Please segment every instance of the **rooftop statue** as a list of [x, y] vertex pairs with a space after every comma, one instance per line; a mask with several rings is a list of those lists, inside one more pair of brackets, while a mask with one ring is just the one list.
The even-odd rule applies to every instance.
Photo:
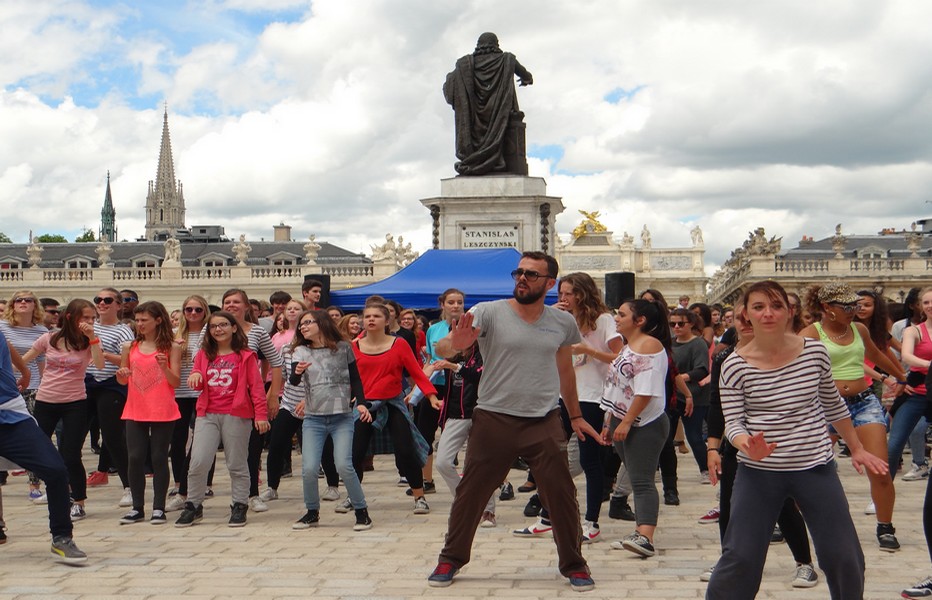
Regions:
[[497, 36], [493, 33], [483, 33], [479, 38], [474, 52], [457, 60], [454, 70], [447, 75], [443, 90], [444, 96], [455, 112], [456, 157], [460, 160], [453, 165], [460, 175], [483, 175], [505, 173], [527, 175], [528, 171], [526, 160], [523, 113], [519, 110], [513, 78], [518, 76], [520, 87], [533, 84], [532, 75], [517, 60], [515, 56], [500, 49]]

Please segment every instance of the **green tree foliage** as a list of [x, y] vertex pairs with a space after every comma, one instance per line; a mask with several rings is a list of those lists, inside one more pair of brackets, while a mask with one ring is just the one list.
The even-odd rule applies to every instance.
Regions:
[[37, 237], [39, 243], [67, 243], [68, 241], [65, 237], [59, 234], [42, 234]]
[[96, 240], [94, 232], [90, 229], [85, 229], [84, 232], [75, 239], [75, 242], [95, 242]]
[[12, 241], [5, 233], [1, 232], [0, 233], [0, 243], [12, 243]]

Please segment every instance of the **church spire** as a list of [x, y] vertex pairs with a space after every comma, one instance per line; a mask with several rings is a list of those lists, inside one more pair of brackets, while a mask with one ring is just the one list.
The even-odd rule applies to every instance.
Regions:
[[98, 237], [99, 241], [113, 242], [117, 241], [117, 230], [115, 224], [115, 210], [113, 204], [110, 183], [110, 173], [108, 169], [107, 174], [107, 181], [104, 204], [101, 213], [101, 225]]
[[177, 229], [185, 228], [185, 206], [181, 182], [176, 180], [173, 161], [166, 103], [163, 116], [163, 126], [158, 165], [155, 182], [150, 180], [146, 203], [146, 239], [150, 241], [171, 237]]

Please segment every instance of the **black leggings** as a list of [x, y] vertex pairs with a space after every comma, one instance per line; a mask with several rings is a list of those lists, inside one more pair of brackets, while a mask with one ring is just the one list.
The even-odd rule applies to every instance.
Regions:
[[[413, 490], [423, 488], [423, 479], [422, 466], [416, 455], [408, 418], [392, 405], [385, 403], [381, 410], [388, 410], [387, 426], [394, 446], [396, 461], [408, 483]], [[362, 463], [368, 449], [374, 429], [371, 423], [367, 423], [357, 420], [355, 424], [352, 455], [354, 468], [361, 482], [363, 478]]]
[[87, 388], [88, 401], [96, 404], [98, 421], [100, 429], [102, 442], [101, 461], [102, 465], [107, 467], [107, 460], [102, 449], [106, 449], [109, 459], [109, 464], [116, 468], [123, 487], [129, 487], [127, 468], [127, 447], [124, 422], [122, 416], [126, 400], [125, 388], [121, 390], [108, 387], [91, 386]]
[[134, 509], [143, 511], [146, 482], [146, 458], [151, 455], [153, 474], [153, 510], [164, 510], [169, 483], [169, 450], [175, 422], [145, 422], [128, 420], [125, 424], [128, 454], [128, 474]]
[[88, 430], [87, 399], [77, 401], [62, 403], [51, 403], [37, 400], [34, 411], [34, 417], [41, 430], [50, 438], [60, 419], [62, 426], [59, 436], [59, 451], [67, 469], [72, 498], [76, 501], [86, 500], [86, 472], [80, 456]]
[[[433, 454], [433, 447], [439, 423], [440, 413], [438, 409], [434, 409], [426, 397], [417, 405], [415, 413], [415, 422], [418, 430], [429, 445], [428, 455]], [[438, 398], [443, 400], [441, 393], [438, 393]]]
[[[812, 559], [809, 538], [805, 522], [793, 498], [787, 498], [778, 517], [777, 522], [796, 562], [802, 564], [812, 564]], [[719, 532], [722, 541], [731, 516], [731, 498], [738, 466], [737, 453], [733, 446], [727, 443], [722, 443], [722, 471], [721, 476]]]
[[267, 484], [269, 488], [277, 490], [279, 486], [286, 458], [291, 454], [293, 437], [302, 427], [303, 419], [297, 418], [287, 410], [281, 409], [272, 423], [269, 435], [269, 443], [267, 459]]
[[174, 423], [170, 447], [171, 466], [174, 479], [180, 486], [187, 478], [188, 465], [187, 454], [188, 450], [187, 444], [195, 416], [196, 398], [175, 397], [181, 417]]

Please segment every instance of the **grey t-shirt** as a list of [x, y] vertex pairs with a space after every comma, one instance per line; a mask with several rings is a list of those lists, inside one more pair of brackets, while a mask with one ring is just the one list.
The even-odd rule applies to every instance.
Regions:
[[479, 387], [477, 407], [482, 410], [522, 417], [541, 418], [556, 408], [560, 394], [560, 383], [556, 365], [555, 355], [559, 348], [581, 342], [581, 337], [575, 321], [569, 313], [547, 306], [539, 319], [531, 325], [517, 315], [506, 299], [478, 304], [469, 311], [475, 316], [473, 326], [480, 328], [479, 345], [484, 361], [484, 367]]
[[302, 381], [304, 389], [306, 415], [331, 415], [344, 414], [352, 411], [349, 365], [355, 362], [355, 356], [349, 344], [340, 340], [335, 351], [325, 348], [310, 348], [304, 345], [299, 345], [294, 349], [292, 360], [296, 362], [309, 362], [310, 366], [302, 373]]

